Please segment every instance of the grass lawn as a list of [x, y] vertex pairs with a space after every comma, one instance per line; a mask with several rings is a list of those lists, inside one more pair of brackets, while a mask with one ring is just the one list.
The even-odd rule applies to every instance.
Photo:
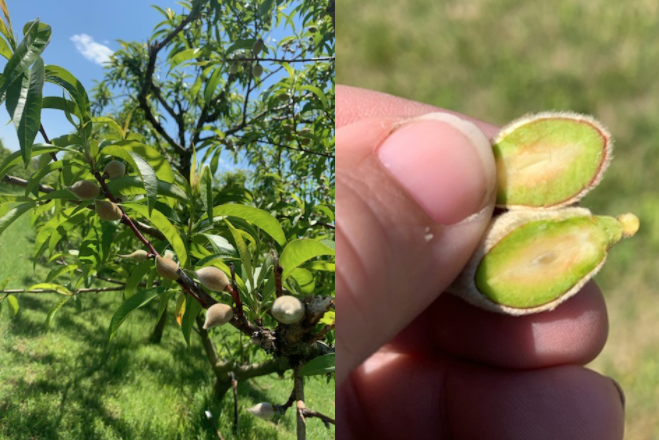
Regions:
[[457, 111], [500, 125], [527, 113], [551, 110], [570, 110], [594, 115], [608, 126], [616, 139], [615, 158], [601, 185], [584, 199], [584, 204], [595, 212], [608, 215], [632, 212], [640, 216], [641, 228], [637, 236], [616, 246], [597, 280], [609, 304], [610, 332], [607, 346], [590, 367], [619, 381], [627, 394], [626, 440], [655, 440], [659, 432], [659, 304], [657, 292], [659, 283], [659, 87], [657, 72], [659, 68], [659, 3], [650, 1], [624, 2], [608, 0], [533, 2], [521, 0], [451, 0], [440, 2], [429, 0], [378, 0], [362, 2], [338, 0], [341, 20], [337, 42], [340, 55], [337, 72], [337, 82], [386, 92]]
[[[285, 403], [291, 391], [290, 372], [284, 380], [276, 376], [263, 377], [239, 384], [240, 436], [232, 432], [233, 400], [230, 392], [221, 404], [210, 398], [213, 375], [200, 343], [193, 334], [191, 348], [187, 346], [172, 317], [160, 345], [146, 343], [155, 322], [157, 304], [137, 311], [123, 324], [106, 354], [107, 333], [112, 315], [121, 302], [121, 292], [85, 295], [80, 311], [69, 301], [58, 313], [47, 331], [44, 324], [49, 310], [61, 298], [55, 294], [19, 295], [20, 309], [16, 318], [9, 318], [9, 308], [4, 305], [0, 318], [0, 439], [155, 439], [218, 439], [204, 415], [204, 410], [211, 410], [224, 439], [295, 439], [295, 413], [290, 409], [278, 424], [253, 417], [244, 410], [259, 402]], [[31, 260], [33, 235], [27, 213], [0, 236], [0, 280], [14, 276], [7, 288], [20, 288], [44, 280], [47, 271], [40, 266], [33, 275]], [[318, 379], [309, 379], [305, 390], [307, 406], [334, 417], [334, 384]], [[307, 422], [307, 434], [309, 439], [334, 439], [334, 428], [327, 430], [317, 418]], [[224, 333], [236, 331], [232, 328], [223, 328]]]

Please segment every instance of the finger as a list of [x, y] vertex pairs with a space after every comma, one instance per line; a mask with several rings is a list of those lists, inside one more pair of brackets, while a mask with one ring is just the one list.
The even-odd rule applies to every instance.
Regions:
[[441, 440], [445, 439], [458, 440], [464, 439], [513, 440], [575, 439], [620, 440], [623, 435], [623, 406], [619, 392], [612, 380], [580, 366], [564, 366], [524, 371], [497, 369], [440, 358], [390, 353], [380, 353], [367, 360], [339, 390], [337, 425], [338, 437], [346, 440], [366, 438], [393, 439], [405, 438]]
[[431, 332], [439, 349], [456, 356], [507, 368], [539, 368], [563, 364], [586, 364], [595, 358], [603, 348], [607, 337], [608, 323], [605, 304], [601, 293], [594, 283], [588, 283], [581, 292], [552, 311], [518, 317], [510, 317], [477, 309], [450, 295], [435, 302], [428, 311], [433, 327]]
[[489, 140], [472, 124], [448, 114], [434, 114], [415, 120], [402, 122], [395, 118], [385, 117], [363, 120], [337, 130], [337, 234], [337, 305], [342, 322], [337, 331], [337, 345], [340, 352], [337, 374], [340, 382], [348, 372], [395, 335], [432, 302], [458, 274], [472, 253], [489, 221], [493, 201], [495, 170]]
[[565, 364], [576, 364], [583, 365], [593, 360], [601, 351], [607, 338], [608, 322], [603, 295], [592, 281], [587, 284], [581, 292], [560, 305], [554, 311], [517, 317], [513, 317], [485, 311], [475, 308], [453, 295], [442, 295], [412, 323], [400, 333], [386, 346], [386, 350], [405, 353], [414, 352], [442, 352], [453, 356], [494, 366], [519, 369], [540, 368]]
[[403, 118], [409, 118], [439, 111], [456, 115], [477, 125], [480, 130], [488, 137], [492, 137], [499, 132], [499, 128], [495, 126], [461, 114], [426, 104], [408, 100], [384, 93], [353, 87], [338, 85], [336, 89], [336, 109], [337, 117], [335, 125], [337, 129], [343, 126], [348, 125], [363, 119], [385, 116]]

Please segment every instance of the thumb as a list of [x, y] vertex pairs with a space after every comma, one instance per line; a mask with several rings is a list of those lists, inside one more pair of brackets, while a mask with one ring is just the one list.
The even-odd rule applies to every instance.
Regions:
[[342, 322], [336, 333], [338, 350], [341, 354], [338, 365], [339, 384], [356, 367], [381, 346], [391, 339], [427, 307], [454, 279], [469, 259], [489, 222], [494, 203], [495, 183], [495, 166], [490, 143], [483, 133], [472, 123], [447, 113], [433, 113], [405, 121], [385, 117], [363, 120], [337, 130], [336, 153], [338, 157], [336, 237], [337, 245], [337, 305]]

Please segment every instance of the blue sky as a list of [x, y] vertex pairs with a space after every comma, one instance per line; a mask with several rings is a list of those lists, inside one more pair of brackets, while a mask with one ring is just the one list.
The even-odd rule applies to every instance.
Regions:
[[[120, 48], [116, 40], [145, 41], [155, 25], [163, 18], [151, 5], [156, 4], [164, 8], [169, 7], [178, 12], [184, 9], [173, 0], [114, 0], [110, 1], [88, 0], [6, 0], [15, 34], [20, 33], [25, 23], [38, 18], [52, 27], [52, 38], [43, 55], [46, 64], [57, 64], [67, 69], [82, 82], [88, 91], [94, 86], [94, 80], [101, 80], [103, 75], [102, 60], [110, 53]], [[59, 111], [43, 111], [42, 121], [48, 135], [54, 137], [69, 132], [69, 124]], [[0, 137], [6, 147], [13, 151], [18, 149], [18, 142], [13, 124], [6, 125], [10, 118], [4, 109], [0, 113]], [[45, 94], [61, 93], [57, 88], [46, 86]], [[36, 142], [43, 142], [39, 134]]]

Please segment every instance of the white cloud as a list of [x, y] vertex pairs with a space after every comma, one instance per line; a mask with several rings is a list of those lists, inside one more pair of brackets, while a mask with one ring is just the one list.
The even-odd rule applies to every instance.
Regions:
[[114, 51], [102, 44], [95, 42], [93, 38], [86, 34], [73, 35], [70, 39], [74, 42], [77, 50], [87, 59], [100, 65], [102, 65], [110, 60], [110, 57]]

